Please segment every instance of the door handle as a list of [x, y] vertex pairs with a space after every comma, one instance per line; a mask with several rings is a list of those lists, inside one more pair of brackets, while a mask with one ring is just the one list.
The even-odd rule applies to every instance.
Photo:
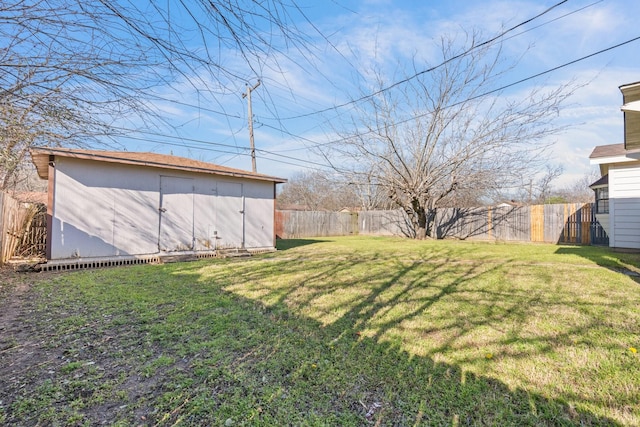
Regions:
[[159, 207], [158, 210], [163, 213], [167, 211], [167, 209], [163, 207]]

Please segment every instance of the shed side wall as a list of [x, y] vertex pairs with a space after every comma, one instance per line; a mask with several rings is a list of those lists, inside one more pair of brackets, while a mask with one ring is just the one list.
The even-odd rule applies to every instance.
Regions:
[[238, 218], [230, 218], [221, 214], [228, 203], [219, 196], [219, 187], [224, 187], [226, 181], [241, 185], [244, 194], [245, 236], [247, 248], [273, 248], [273, 183], [230, 178], [211, 175], [118, 164], [106, 164], [95, 161], [58, 157], [56, 161], [55, 206], [53, 213], [51, 232], [51, 259], [153, 254], [159, 253], [158, 244], [160, 221], [160, 175], [190, 178], [194, 180], [194, 218], [193, 237], [196, 251], [212, 250], [220, 239], [237, 232], [241, 214], [236, 207], [238, 200], [233, 200], [233, 209], [237, 212]]

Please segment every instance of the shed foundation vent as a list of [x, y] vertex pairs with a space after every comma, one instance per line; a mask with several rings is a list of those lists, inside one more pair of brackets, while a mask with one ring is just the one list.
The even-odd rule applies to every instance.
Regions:
[[[165, 254], [131, 257], [117, 257], [55, 260], [36, 265], [33, 269], [40, 271], [65, 271], [111, 267], [131, 265], [148, 264], [159, 264], [171, 262], [181, 262], [220, 257], [225, 257], [225, 252], [220, 250], [219, 251], [193, 252]], [[247, 255], [271, 252], [276, 250], [272, 248], [258, 248], [242, 252]]]
[[146, 257], [124, 258], [107, 258], [85, 259], [70, 260], [50, 261], [46, 263], [37, 265], [34, 269], [41, 271], [62, 271], [99, 268], [143, 264], [158, 264], [162, 262], [160, 256], [150, 256]]

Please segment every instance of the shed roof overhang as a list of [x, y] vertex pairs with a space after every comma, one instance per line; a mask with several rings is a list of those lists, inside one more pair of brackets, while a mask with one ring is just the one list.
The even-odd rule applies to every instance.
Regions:
[[177, 170], [241, 178], [278, 183], [288, 182], [286, 179], [227, 167], [214, 164], [176, 156], [145, 152], [133, 152], [90, 150], [67, 148], [39, 147], [30, 149], [31, 157], [40, 178], [48, 179], [50, 161], [56, 157], [63, 157], [104, 162]]

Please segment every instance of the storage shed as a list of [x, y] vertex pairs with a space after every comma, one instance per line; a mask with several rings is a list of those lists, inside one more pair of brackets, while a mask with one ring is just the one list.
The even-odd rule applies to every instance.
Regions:
[[276, 184], [286, 182], [284, 179], [175, 156], [152, 153], [86, 150], [63, 148], [35, 148], [30, 152], [40, 178], [48, 179], [48, 205], [47, 260], [54, 260], [103, 257], [139, 257], [145, 255], [160, 255], [194, 253], [214, 254], [225, 249], [264, 251], [275, 249], [275, 233], [274, 228]]

